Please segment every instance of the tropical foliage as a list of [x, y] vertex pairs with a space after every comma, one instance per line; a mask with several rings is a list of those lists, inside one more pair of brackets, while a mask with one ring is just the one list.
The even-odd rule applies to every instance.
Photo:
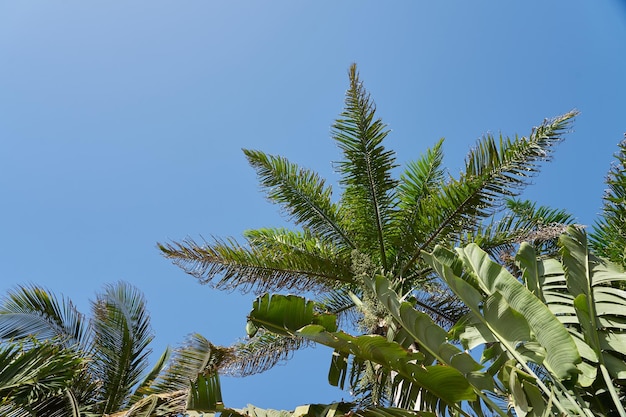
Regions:
[[190, 382], [196, 380], [199, 374], [211, 373], [214, 359], [226, 357], [229, 350], [215, 347], [199, 335], [192, 335], [187, 343], [173, 353], [167, 350], [152, 370], [148, 369], [149, 346], [153, 336], [144, 298], [138, 290], [125, 283], [108, 286], [91, 304], [92, 315], [89, 319], [79, 312], [71, 301], [56, 297], [41, 287], [20, 287], [8, 294], [0, 306], [0, 339], [5, 347], [0, 352], [0, 415], [13, 417], [52, 416], [100, 416], [107, 415], [119, 417], [150, 416], [177, 416], [186, 410], [188, 398], [192, 389]]
[[7, 416], [27, 416], [36, 415], [42, 411], [49, 410], [58, 397], [65, 395], [70, 403], [72, 398], [70, 383], [76, 378], [85, 365], [84, 359], [71, 350], [65, 349], [52, 343], [43, 343], [32, 340], [27, 348], [19, 344], [10, 344], [6, 346], [0, 347], [0, 415]]
[[[508, 258], [522, 240], [534, 239], [538, 247], [554, 250], [554, 238], [562, 229], [556, 226], [557, 234], [545, 227], [569, 223], [573, 220], [565, 212], [538, 207], [515, 199], [544, 161], [548, 160], [576, 115], [574, 111], [544, 122], [525, 137], [508, 138], [485, 135], [468, 154], [464, 169], [455, 179], [443, 167], [443, 140], [439, 141], [416, 161], [409, 163], [398, 178], [393, 175], [397, 166], [394, 152], [385, 148], [383, 143], [389, 131], [376, 114], [376, 107], [360, 80], [356, 67], [352, 66], [349, 72], [350, 85], [346, 93], [345, 108], [333, 126], [332, 135], [344, 157], [335, 165], [340, 176], [341, 196], [335, 200], [332, 188], [316, 172], [301, 167], [280, 156], [269, 155], [257, 150], [244, 150], [245, 155], [256, 172], [269, 200], [279, 205], [299, 229], [267, 228], [245, 231], [243, 243], [231, 238], [199, 243], [191, 239], [159, 245], [164, 255], [200, 281], [219, 289], [264, 292], [286, 291], [316, 295], [316, 302], [352, 326], [358, 325], [367, 333], [383, 333], [386, 312], [359, 278], [363, 264], [355, 266], [352, 254], [357, 253], [368, 258], [368, 274], [377, 273], [394, 279], [402, 296], [411, 293], [413, 306], [425, 310], [436, 322], [448, 327], [456, 323], [466, 309], [432, 274], [432, 267], [423, 261], [421, 255], [434, 249], [437, 244], [455, 245], [472, 239], [497, 257]], [[291, 332], [279, 337], [262, 329], [236, 351], [248, 365], [229, 369], [233, 373], [246, 374], [262, 371], [288, 356], [287, 352], [305, 345], [302, 337]], [[383, 377], [371, 373], [370, 378], [354, 377], [352, 390], [374, 404], [383, 404], [386, 398], [377, 381]], [[359, 365], [352, 371], [363, 376], [370, 371]]]
[[[475, 244], [451, 251], [439, 246], [423, 257], [469, 308], [467, 316], [448, 332], [415, 306], [413, 301], [398, 294], [399, 283], [381, 275], [361, 276], [388, 313], [386, 335], [353, 336], [337, 330], [336, 316], [323, 310], [323, 306], [298, 296], [264, 295], [258, 298], [249, 317], [252, 331], [261, 327], [273, 332], [298, 336], [332, 347], [335, 351], [329, 376], [331, 383], [342, 385], [346, 377], [348, 360], [384, 369], [392, 376], [393, 396], [401, 407], [427, 411], [443, 415], [482, 415], [487, 412], [503, 416], [511, 414], [501, 400], [506, 400], [518, 416], [572, 415], [587, 416], [624, 415], [626, 372], [626, 292], [616, 287], [626, 281], [626, 274], [615, 266], [592, 255], [589, 251], [585, 233], [572, 226], [559, 239], [560, 259], [541, 257], [530, 244], [522, 243], [515, 260], [522, 276], [516, 277]], [[483, 353], [478, 362], [468, 352]], [[454, 339], [460, 340], [466, 350], [460, 350]]]

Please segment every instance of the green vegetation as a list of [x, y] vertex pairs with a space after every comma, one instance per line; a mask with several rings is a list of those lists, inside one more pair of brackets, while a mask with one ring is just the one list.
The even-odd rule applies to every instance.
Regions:
[[[526, 137], [498, 138], [488, 135], [480, 139], [467, 157], [464, 170], [457, 178], [451, 177], [443, 167], [443, 139], [416, 161], [409, 163], [398, 178], [394, 178], [395, 154], [382, 144], [388, 133], [353, 64], [350, 70], [344, 110], [333, 126], [333, 138], [343, 153], [343, 159], [336, 164], [342, 194], [335, 202], [332, 188], [314, 171], [300, 167], [284, 158], [253, 150], [244, 151], [269, 200], [279, 205], [295, 224], [298, 229], [268, 228], [245, 231], [245, 245], [233, 239], [217, 239], [212, 242], [197, 243], [191, 240], [159, 245], [164, 254], [188, 273], [218, 289], [263, 292], [291, 291], [300, 294], [315, 293], [318, 308], [338, 315], [347, 329], [357, 327], [366, 334], [384, 334], [387, 330], [387, 313], [359, 276], [379, 274], [395, 280], [399, 294], [413, 297], [413, 303], [447, 328], [455, 324], [467, 311], [460, 301], [443, 286], [421, 255], [434, 249], [438, 243], [449, 247], [473, 240], [496, 256], [509, 257], [516, 243], [532, 237], [536, 245], [546, 251], [554, 248], [554, 239], [559, 233], [543, 233], [548, 225], [570, 223], [572, 218], [564, 212], [547, 209], [514, 199], [540, 169], [541, 163], [548, 160], [575, 116], [575, 111], [544, 122]], [[241, 363], [248, 364], [238, 372], [243, 375], [265, 370], [287, 357], [289, 351], [307, 345], [301, 336], [272, 333], [261, 329], [248, 342], [235, 348]], [[352, 368], [351, 388], [362, 406], [390, 404], [389, 379], [361, 363]], [[367, 261], [354, 263], [355, 254]], [[503, 217], [501, 210], [508, 207]]]
[[[107, 287], [92, 303], [88, 319], [69, 301], [38, 287], [20, 287], [6, 295], [0, 307], [0, 415], [14, 417], [44, 416], [195, 417], [212, 415], [273, 417], [320, 416], [406, 417], [459, 416], [626, 416], [626, 323], [625, 222], [626, 146], [623, 142], [608, 177], [604, 211], [589, 238], [567, 213], [515, 199], [568, 130], [576, 111], [545, 121], [525, 138], [482, 137], [467, 157], [464, 169], [456, 179], [443, 168], [443, 139], [395, 178], [395, 155], [382, 145], [388, 132], [352, 65], [344, 110], [333, 127], [333, 138], [344, 154], [337, 166], [342, 194], [334, 201], [332, 190], [317, 174], [280, 157], [253, 150], [244, 151], [269, 199], [289, 215], [298, 229], [268, 228], [246, 231], [244, 244], [228, 238], [200, 244], [190, 240], [159, 245], [164, 254], [188, 273], [218, 289], [258, 292], [247, 321], [248, 341], [224, 349], [196, 334], [172, 354], [168, 349], [150, 370], [147, 361], [153, 336], [143, 296], [134, 288], [122, 283]], [[219, 374], [245, 375], [261, 372], [287, 358], [289, 353], [313, 342], [331, 347], [329, 383], [355, 392], [354, 403], [308, 404], [291, 411], [228, 408], [222, 401]]]
[[219, 356], [221, 351], [199, 335], [193, 335], [173, 356], [167, 350], [153, 369], [148, 369], [149, 344], [153, 338], [144, 299], [137, 289], [123, 283], [107, 287], [91, 304], [91, 318], [87, 318], [77, 310], [71, 301], [63, 298], [59, 299], [45, 289], [37, 287], [20, 287], [6, 295], [0, 307], [0, 340], [5, 346], [0, 351], [0, 415], [13, 417], [94, 416], [175, 416], [185, 411], [190, 388], [190, 381], [196, 379], [199, 373], [210, 369], [210, 357]]

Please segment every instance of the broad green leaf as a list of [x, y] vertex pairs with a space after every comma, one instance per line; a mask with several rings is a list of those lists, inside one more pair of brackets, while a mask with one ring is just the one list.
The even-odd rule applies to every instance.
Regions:
[[[337, 327], [328, 325], [327, 321], [315, 313], [313, 303], [301, 297], [276, 295], [272, 296], [264, 295], [256, 300], [249, 318], [254, 324], [277, 332], [296, 335], [330, 347], [343, 354], [349, 354], [361, 359], [380, 364], [390, 371], [395, 371], [404, 379], [420, 386], [436, 395], [448, 404], [464, 400], [473, 400], [475, 395], [465, 377], [454, 368], [445, 366], [436, 366], [424, 367], [419, 364], [425, 356], [418, 352], [410, 352], [397, 343], [388, 341], [383, 337], [375, 335], [351, 336], [342, 332], [333, 332]], [[443, 334], [445, 340], [445, 331], [439, 328]]]
[[278, 334], [288, 335], [292, 334], [297, 330], [309, 324], [319, 324], [326, 330], [332, 332], [337, 329], [336, 319], [335, 315], [315, 312], [315, 303], [312, 301], [307, 301], [302, 297], [291, 295], [275, 295], [265, 294], [254, 301], [252, 310], [248, 319], [254, 326], [250, 327], [253, 331], [255, 326], [259, 327], [262, 326], [269, 330]]
[[333, 386], [337, 386], [341, 389], [343, 389], [348, 369], [348, 354], [340, 351], [335, 350], [332, 355], [331, 364], [328, 377], [329, 383]]
[[466, 248], [457, 250], [467, 268], [474, 274], [487, 294], [500, 293], [502, 297], [510, 306], [524, 317], [537, 340], [546, 350], [546, 357], [545, 366], [553, 372], [558, 378], [567, 379], [575, 379], [579, 372], [575, 365], [581, 361], [575, 344], [568, 332], [543, 302], [529, 291], [503, 267], [492, 261], [487, 254], [476, 245], [470, 244]]
[[487, 298], [484, 303], [483, 310], [485, 319], [498, 334], [514, 346], [522, 342], [532, 341], [531, 332], [527, 320], [519, 313], [511, 308], [507, 302], [505, 301], [500, 293], [496, 292]]
[[476, 397], [471, 387], [464, 376], [457, 370], [449, 366], [423, 366], [419, 363], [424, 358], [421, 353], [408, 351], [395, 342], [388, 342], [384, 337], [376, 335], [367, 335], [355, 337], [341, 332], [331, 333], [324, 330], [322, 326], [312, 324], [301, 329], [296, 334], [333, 348], [339, 351], [353, 355], [361, 359], [370, 361], [383, 365], [386, 369], [395, 371], [402, 379], [416, 384], [434, 394], [445, 402], [450, 404], [465, 400], [474, 400]]
[[543, 299], [543, 287], [545, 274], [543, 268], [543, 263], [537, 261], [537, 256], [532, 246], [526, 242], [522, 242], [515, 258], [518, 266], [522, 270], [523, 274], [522, 276], [529, 291], [540, 299]]

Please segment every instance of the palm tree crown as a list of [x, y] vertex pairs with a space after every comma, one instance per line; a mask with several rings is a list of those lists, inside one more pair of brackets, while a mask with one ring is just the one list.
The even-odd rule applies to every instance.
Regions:
[[[257, 173], [262, 188], [271, 202], [277, 203], [299, 229], [263, 228], [244, 232], [245, 244], [231, 238], [199, 243], [191, 239], [159, 245], [164, 255], [200, 281], [225, 290], [237, 289], [259, 293], [270, 291], [312, 292], [318, 295], [319, 308], [344, 316], [360, 308], [360, 324], [364, 323], [363, 317], [377, 313], [359, 276], [364, 264], [369, 274], [381, 274], [390, 278], [401, 295], [413, 294], [415, 303], [442, 323], [452, 324], [460, 317], [462, 310], [455, 309], [458, 303], [443, 290], [439, 290], [430, 268], [419, 256], [440, 244], [450, 245], [477, 239], [482, 247], [494, 254], [509, 252], [514, 244], [546, 225], [571, 222], [571, 217], [562, 211], [541, 208], [515, 199], [544, 162], [551, 158], [554, 149], [578, 112], [574, 111], [544, 122], [532, 130], [530, 136], [510, 138], [485, 135], [468, 154], [463, 172], [456, 178], [449, 176], [443, 166], [443, 140], [439, 141], [418, 159], [408, 164], [398, 179], [392, 173], [397, 166], [394, 152], [385, 148], [383, 143], [389, 131], [376, 113], [376, 107], [359, 78], [356, 66], [352, 65], [349, 71], [349, 87], [346, 93], [345, 108], [333, 125], [332, 136], [343, 153], [343, 159], [336, 164], [342, 192], [339, 199], [333, 198], [333, 190], [316, 172], [299, 166], [280, 156], [269, 155], [257, 150], [244, 150], [244, 154]], [[268, 333], [259, 332], [249, 343], [239, 346], [241, 354], [254, 365], [236, 369], [246, 374], [266, 369], [285, 356], [278, 355], [268, 359], [268, 345], [280, 352], [287, 348], [300, 347], [300, 343], [286, 342]], [[555, 236], [536, 236], [536, 241], [541, 244]], [[500, 213], [505, 206], [511, 209], [505, 216]]]

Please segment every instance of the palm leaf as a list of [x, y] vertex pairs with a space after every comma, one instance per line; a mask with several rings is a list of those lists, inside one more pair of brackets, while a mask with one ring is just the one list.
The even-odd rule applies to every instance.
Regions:
[[84, 360], [74, 352], [60, 347], [53, 343], [40, 343], [35, 341], [33, 346], [26, 349], [16, 344], [10, 344], [0, 347], [0, 406], [9, 401], [15, 405], [24, 406], [34, 406], [65, 391], [72, 383], [76, 375], [83, 369]]
[[339, 206], [331, 202], [332, 191], [330, 187], [325, 187], [325, 181], [312, 171], [303, 169], [292, 163], [283, 157], [268, 155], [259, 151], [243, 150], [249, 162], [256, 170], [262, 185], [271, 201], [281, 204], [286, 212], [294, 221], [308, 229], [319, 238], [324, 238], [336, 245], [350, 250], [356, 247], [341, 225], [341, 218]]
[[189, 388], [190, 381], [195, 381], [199, 373], [209, 374], [217, 371], [230, 363], [234, 360], [234, 353], [232, 348], [225, 348], [214, 345], [200, 334], [191, 334], [183, 345], [175, 350], [165, 369], [155, 381], [147, 392], [152, 393], [162, 393], [170, 391], [185, 390]]
[[350, 86], [346, 93], [345, 108], [333, 126], [332, 134], [344, 156], [344, 160], [338, 163], [337, 167], [342, 176], [341, 184], [345, 186], [342, 202], [347, 211], [346, 216], [347, 223], [354, 236], [359, 239], [357, 245], [362, 252], [373, 253], [378, 252], [382, 266], [386, 269], [387, 256], [386, 252], [387, 238], [385, 229], [391, 219], [393, 204], [393, 192], [396, 182], [391, 176], [391, 171], [395, 166], [394, 152], [385, 150], [382, 142], [388, 133], [381, 119], [375, 119], [375, 106], [360, 80], [356, 69], [356, 65], [352, 65], [349, 72]]
[[276, 365], [289, 359], [292, 355], [294, 351], [311, 345], [308, 341], [298, 337], [279, 335], [262, 330], [257, 332], [254, 336], [244, 342], [238, 343], [232, 346], [233, 352], [232, 358], [219, 369], [222, 375], [247, 376], [263, 372], [270, 369]]
[[554, 255], [558, 252], [558, 237], [565, 232], [567, 226], [574, 223], [574, 217], [565, 211], [544, 206], [538, 206], [534, 203], [527, 200], [507, 199], [506, 203], [507, 213], [501, 218], [496, 220], [484, 227], [480, 227], [475, 233], [468, 233], [462, 239], [462, 245], [474, 242], [494, 258], [499, 260], [504, 264], [511, 268], [515, 252], [522, 242], [530, 243], [542, 254], [547, 256]]
[[[189, 239], [181, 243], [165, 244], [158, 245], [162, 252], [176, 264], [183, 268], [186, 272], [199, 279], [201, 283], [209, 283], [216, 288], [229, 290], [237, 288], [244, 292], [253, 290], [257, 293], [270, 290], [283, 289], [303, 291], [312, 291], [330, 288], [337, 282], [350, 282], [352, 278], [349, 274], [347, 268], [339, 263], [339, 259], [329, 261], [320, 255], [329, 249], [320, 249], [316, 246], [322, 243], [318, 240], [313, 240], [310, 236], [286, 233], [282, 243], [276, 239], [283, 238], [279, 233], [268, 231], [255, 233], [249, 232], [251, 247], [244, 247], [233, 240], [217, 241], [211, 244], [200, 245]], [[269, 243], [269, 233], [275, 234], [272, 245], [275, 250], [269, 251], [264, 249]], [[220, 277], [217, 282], [213, 282], [214, 277]]]
[[66, 346], [78, 344], [87, 344], [86, 335], [86, 330], [88, 326], [85, 322], [84, 316], [77, 310], [72, 302], [63, 298], [59, 301], [54, 294], [43, 288], [35, 286], [30, 287], [23, 286], [11, 291], [4, 297], [0, 310], [0, 339], [13, 339], [18, 340], [35, 336], [41, 339], [54, 339], [62, 342]]
[[155, 381], [162, 373], [171, 356], [171, 351], [169, 346], [159, 358], [155, 364], [150, 372], [143, 378], [142, 382], [139, 383], [130, 399], [130, 403], [134, 404], [139, 401], [147, 395], [151, 394], [152, 392], [151, 388]]
[[108, 413], [123, 408], [129, 398], [132, 388], [140, 382], [140, 378], [148, 363], [148, 357], [151, 352], [148, 346], [153, 338], [144, 298], [138, 290], [128, 284], [119, 283], [105, 288], [104, 294], [99, 294], [92, 304], [95, 354], [94, 352], [93, 369], [96, 376], [102, 383], [103, 406], [102, 413]]
[[437, 193], [444, 182], [444, 171], [442, 167], [443, 157], [443, 139], [441, 139], [418, 160], [407, 164], [405, 171], [401, 176], [397, 189], [398, 206], [394, 216], [393, 225], [398, 229], [396, 241], [394, 247], [397, 252], [396, 257], [396, 263], [401, 262], [407, 254], [424, 236], [425, 231], [421, 229], [422, 225], [418, 220], [424, 211], [424, 203]]
[[524, 137], [513, 140], [501, 137], [498, 142], [491, 134], [483, 137], [467, 157], [465, 171], [458, 180], [454, 180], [442, 188], [439, 195], [433, 198], [420, 220], [427, 228], [427, 236], [414, 251], [412, 256], [401, 270], [406, 271], [417, 261], [422, 251], [432, 250], [435, 244], [448, 241], [459, 242], [461, 233], [475, 230], [479, 220], [492, 216], [507, 198], [516, 196], [528, 183], [530, 178], [538, 172], [542, 162], [550, 160], [554, 148], [562, 139], [562, 134], [568, 130], [573, 119], [579, 113], [572, 111], [561, 116], [546, 121], [532, 131], [528, 138]]

